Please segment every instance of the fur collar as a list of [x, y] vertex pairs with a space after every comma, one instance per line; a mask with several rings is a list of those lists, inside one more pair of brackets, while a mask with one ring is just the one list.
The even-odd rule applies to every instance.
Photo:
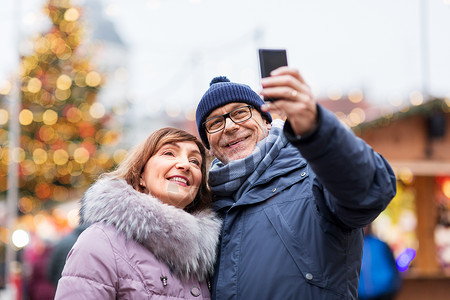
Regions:
[[115, 226], [117, 230], [124, 233], [128, 239], [133, 239], [147, 248], [160, 260], [169, 265], [173, 272], [183, 278], [196, 278], [200, 280], [206, 279], [208, 275], [212, 273], [216, 256], [216, 252], [221, 225], [221, 221], [212, 210], [206, 210], [190, 214], [181, 209], [162, 203], [158, 198], [139, 192], [134, 189], [122, 179], [102, 179], [93, 184], [85, 193], [82, 200], [80, 214], [84, 223], [103, 222]]

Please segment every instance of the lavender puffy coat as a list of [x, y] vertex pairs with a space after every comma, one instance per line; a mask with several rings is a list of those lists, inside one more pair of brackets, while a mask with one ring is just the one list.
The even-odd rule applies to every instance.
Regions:
[[135, 190], [123, 180], [102, 180], [90, 187], [83, 198], [81, 213], [84, 222], [94, 223], [81, 234], [69, 254], [57, 288], [55, 299], [206, 299], [210, 298], [207, 279], [213, 270], [221, 222], [211, 210], [191, 214], [172, 206], [161, 203], [158, 199]]

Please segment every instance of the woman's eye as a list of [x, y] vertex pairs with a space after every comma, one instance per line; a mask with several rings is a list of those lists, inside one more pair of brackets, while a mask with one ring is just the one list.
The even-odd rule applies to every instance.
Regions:
[[198, 166], [202, 165], [201, 164], [200, 161], [196, 159], [192, 159], [191, 162], [192, 163]]
[[173, 152], [169, 151], [167, 151], [163, 153], [163, 155], [172, 156], [174, 156]]

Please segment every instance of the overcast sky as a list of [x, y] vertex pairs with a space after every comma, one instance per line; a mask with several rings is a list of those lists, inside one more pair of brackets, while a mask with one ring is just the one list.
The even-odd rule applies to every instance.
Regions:
[[[115, 25], [118, 32], [128, 46], [129, 75], [128, 84], [129, 96], [142, 105], [144, 111], [159, 103], [170, 105], [182, 105], [184, 110], [193, 108], [213, 77], [219, 75], [226, 75], [233, 81], [247, 83], [256, 90], [260, 89], [257, 48], [286, 48], [288, 52], [288, 62], [299, 69], [318, 97], [326, 96], [328, 92], [338, 90], [347, 93], [354, 89], [361, 89], [371, 103], [386, 104], [392, 99], [407, 99], [412, 91], [427, 89], [431, 95], [441, 97], [450, 95], [450, 0], [225, 0], [100, 0], [105, 6], [105, 14]], [[24, 39], [47, 24], [46, 17], [41, 14], [42, 0], [3, 0], [0, 15], [1, 40], [0, 45], [0, 84], [16, 70], [17, 37]], [[82, 4], [88, 0], [78, 0], [71, 3]]]

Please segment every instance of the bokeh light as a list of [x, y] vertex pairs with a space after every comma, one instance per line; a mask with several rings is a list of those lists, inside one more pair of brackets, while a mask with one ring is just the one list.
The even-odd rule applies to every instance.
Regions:
[[336, 101], [340, 99], [341, 99], [343, 94], [341, 89], [336, 87], [335, 88], [331, 88], [328, 92], [328, 98], [332, 100]]
[[8, 111], [4, 109], [0, 109], [0, 125], [6, 125], [4, 124], [8, 123], [9, 118], [9, 114]]
[[90, 71], [86, 76], [86, 84], [89, 86], [94, 87], [98, 86], [101, 82], [101, 77], [99, 73], [94, 71]]
[[56, 123], [58, 119], [58, 113], [53, 110], [49, 109], [47, 110], [46, 110], [42, 116], [43, 123], [47, 125], [52, 125], [56, 124]]
[[41, 199], [46, 199], [50, 197], [52, 193], [49, 184], [45, 183], [38, 183], [37, 185], [36, 183], [35, 192], [36, 196]]
[[423, 104], [424, 99], [422, 93], [418, 91], [414, 91], [410, 93], [410, 101], [412, 105], [417, 106]]
[[442, 191], [445, 196], [449, 199], [450, 199], [450, 178], [443, 180], [442, 189]]
[[412, 171], [408, 168], [403, 168], [399, 170], [397, 174], [398, 178], [404, 183], [408, 185], [411, 184], [414, 178], [414, 175]]
[[44, 163], [47, 161], [48, 155], [47, 157], [47, 152], [43, 149], [38, 148], [33, 151], [33, 161], [37, 164], [39, 165]]
[[59, 100], [62, 101], [66, 100], [70, 97], [71, 93], [71, 90], [69, 89], [61, 90], [63, 89], [56, 89], [55, 93], [55, 97]]
[[47, 142], [51, 141], [55, 136], [55, 131], [52, 126], [43, 125], [38, 131], [38, 136], [42, 141]]
[[76, 107], [72, 107], [67, 110], [66, 117], [69, 122], [76, 123], [80, 121], [81, 119], [81, 114], [78, 108]]
[[0, 84], [0, 95], [6, 95], [10, 93], [12, 86], [10, 81], [6, 80], [4, 81]]
[[65, 13], [64, 14], [64, 18], [66, 21], [73, 22], [79, 19], [80, 15], [78, 9], [72, 7], [72, 8], [67, 9]]
[[30, 238], [29, 233], [22, 229], [18, 229], [14, 231], [12, 235], [12, 242], [14, 246], [18, 248], [22, 248], [28, 245], [30, 241]]
[[396, 263], [398, 270], [402, 272], [406, 271], [409, 267], [410, 264], [415, 257], [416, 253], [416, 252], [414, 249], [410, 248], [406, 248], [405, 250], [400, 253], [396, 259]]
[[67, 75], [63, 74], [59, 76], [56, 82], [56, 85], [58, 89], [62, 90], [66, 90], [70, 88], [72, 84], [72, 79]]
[[23, 109], [19, 114], [19, 120], [20, 124], [26, 126], [26, 125], [30, 125], [33, 121], [33, 113], [28, 109]]
[[354, 89], [349, 92], [348, 97], [349, 101], [353, 102], [354, 103], [358, 103], [362, 101], [364, 97], [364, 95], [362, 91], [358, 89]]
[[28, 197], [21, 197], [19, 200], [18, 206], [20, 211], [25, 214], [30, 213], [33, 209], [33, 201]]
[[86, 148], [82, 147], [78, 148], [74, 151], [74, 159], [77, 163], [82, 164], [86, 163], [89, 159], [90, 155], [88, 150]]
[[27, 90], [31, 93], [36, 93], [40, 91], [42, 87], [42, 82], [37, 78], [31, 78], [28, 82], [27, 86]]
[[69, 158], [69, 154], [63, 149], [59, 149], [55, 151], [53, 155], [53, 160], [56, 165], [61, 165], [66, 164]]
[[348, 118], [350, 125], [351, 126], [355, 126], [365, 121], [366, 116], [364, 110], [360, 108], [354, 108], [350, 113], [347, 118]]
[[12, 160], [15, 162], [19, 163], [23, 161], [24, 160], [26, 155], [24, 149], [20, 148], [22, 147], [17, 147], [15, 148], [14, 148]]
[[92, 104], [89, 110], [89, 112], [93, 118], [99, 119], [103, 117], [105, 114], [105, 108], [101, 103], [97, 103], [97, 102]]

